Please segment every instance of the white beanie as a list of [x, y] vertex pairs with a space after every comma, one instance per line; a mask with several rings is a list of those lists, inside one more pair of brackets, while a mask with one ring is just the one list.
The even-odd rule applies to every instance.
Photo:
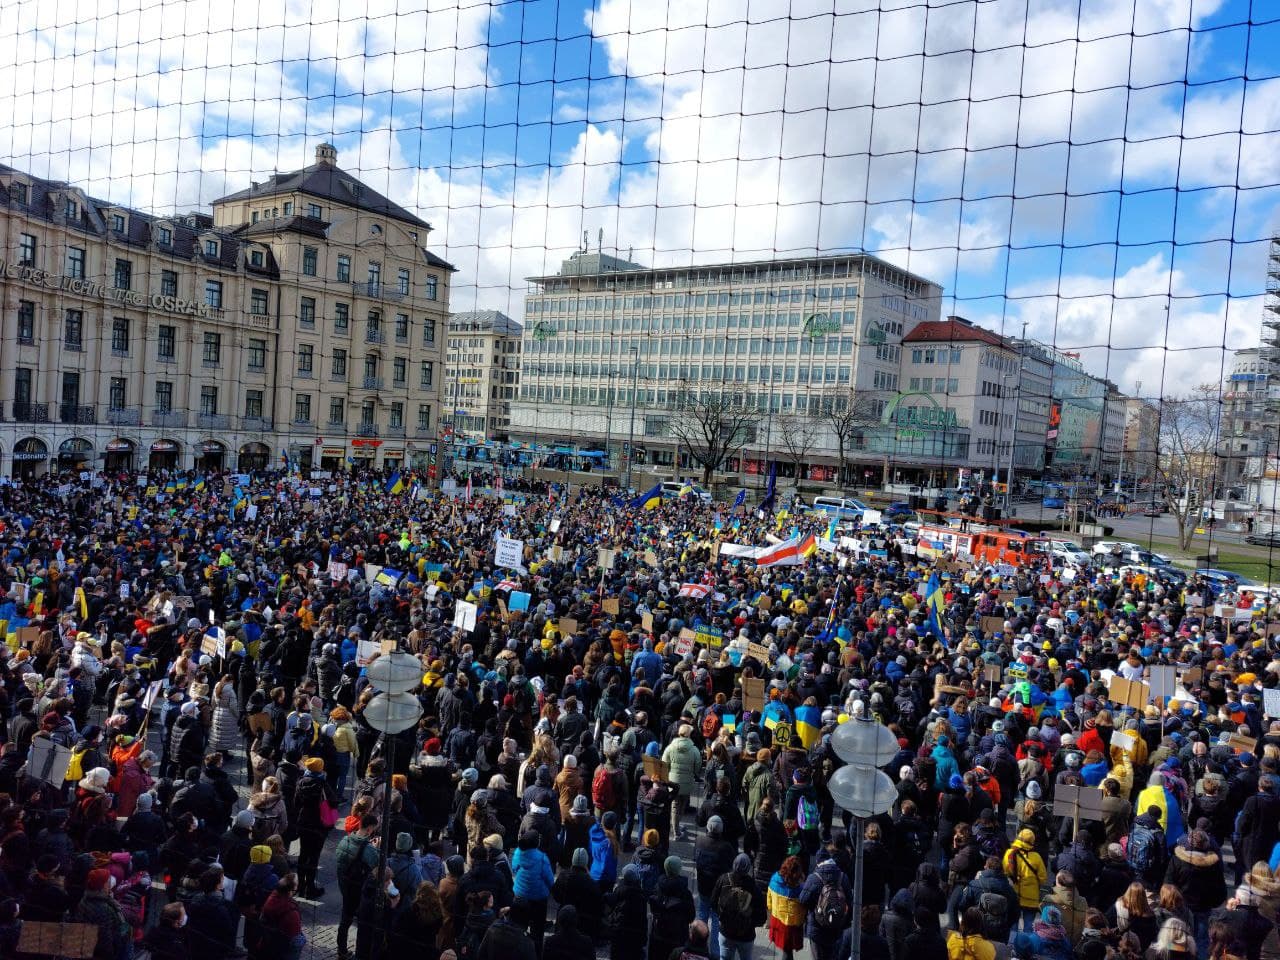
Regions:
[[198, 705], [195, 701], [188, 701], [181, 706], [180, 711], [182, 715], [192, 717], [197, 716], [199, 710]]
[[575, 769], [578, 764], [578, 760], [576, 756], [572, 754], [569, 754], [564, 757], [563, 766], [567, 769]]

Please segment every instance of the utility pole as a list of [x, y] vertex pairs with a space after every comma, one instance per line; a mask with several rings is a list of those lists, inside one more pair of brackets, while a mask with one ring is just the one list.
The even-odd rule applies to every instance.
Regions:
[[638, 363], [638, 348], [631, 347], [633, 366], [632, 375], [630, 421], [627, 454], [626, 488], [631, 490], [632, 482], [632, 467], [635, 455], [634, 446], [635, 423], [637, 399]]
[[1011, 511], [1014, 488], [1015, 458], [1019, 425], [1019, 412], [1022, 381], [1024, 370], [1023, 362], [1025, 354], [1025, 345], [1027, 321], [1023, 319], [1022, 328], [1022, 334], [1018, 347], [1018, 360], [1017, 381], [1014, 387], [1014, 403], [1009, 461], [1006, 473], [1006, 511]]

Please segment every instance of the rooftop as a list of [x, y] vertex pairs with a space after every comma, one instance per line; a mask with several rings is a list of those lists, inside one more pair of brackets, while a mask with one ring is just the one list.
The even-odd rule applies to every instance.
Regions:
[[463, 331], [494, 333], [500, 336], [521, 336], [524, 326], [497, 310], [476, 311], [453, 313], [449, 316], [448, 327], [451, 332], [465, 332]]
[[1013, 350], [1011, 343], [995, 333], [962, 318], [953, 316], [941, 321], [925, 321], [918, 324], [902, 337], [902, 342], [934, 342], [939, 343], [978, 342]]

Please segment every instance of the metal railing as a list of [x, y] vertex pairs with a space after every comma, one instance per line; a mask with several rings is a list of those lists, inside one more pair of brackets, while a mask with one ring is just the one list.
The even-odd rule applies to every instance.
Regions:
[[269, 418], [262, 416], [246, 416], [241, 417], [241, 428], [246, 431], [263, 432], [269, 432], [273, 430], [273, 421]]
[[17, 422], [34, 423], [50, 423], [48, 404], [25, 401], [14, 401], [12, 405], [12, 419]]
[[170, 411], [153, 411], [150, 418], [152, 426], [170, 428], [186, 428], [188, 417], [186, 411]]
[[375, 376], [365, 376], [363, 379], [363, 388], [367, 390], [373, 390], [377, 391], [383, 389], [383, 378]]
[[210, 429], [218, 429], [225, 430], [230, 428], [230, 416], [225, 414], [217, 414], [202, 413], [197, 414], [196, 421], [198, 427]]
[[113, 425], [136, 426], [141, 425], [142, 419], [141, 410], [134, 408], [123, 408], [113, 409], [109, 408], [106, 413], [106, 422]]
[[92, 424], [96, 422], [96, 407], [92, 405], [63, 404], [59, 405], [59, 419], [62, 424]]
[[379, 436], [379, 428], [375, 423], [369, 422], [361, 422], [357, 428], [357, 435], [361, 437], [375, 437]]
[[404, 300], [405, 296], [395, 285], [380, 281], [369, 281], [365, 282], [353, 282], [352, 287], [355, 295], [394, 301]]

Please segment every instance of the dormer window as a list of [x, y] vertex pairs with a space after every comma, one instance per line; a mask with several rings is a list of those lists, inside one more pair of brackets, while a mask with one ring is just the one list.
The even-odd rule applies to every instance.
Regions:
[[262, 251], [258, 250], [251, 250], [249, 256], [250, 266], [261, 268], [264, 264], [264, 256]]
[[259, 214], [257, 210], [251, 212], [251, 223], [256, 224], [259, 220]]
[[160, 245], [167, 246], [172, 245], [172, 229], [162, 226], [157, 228], [157, 241]]
[[65, 202], [64, 210], [67, 220], [74, 220], [78, 218], [78, 204], [76, 200], [72, 198], [68, 198]]
[[115, 213], [111, 215], [112, 228], [113, 232], [122, 233], [125, 231], [126, 224], [125, 217], [121, 214]]
[[204, 252], [206, 257], [216, 258], [218, 255], [218, 244], [216, 240], [204, 240]]
[[283, 214], [287, 217], [293, 215], [294, 205], [290, 200], [283, 203]]
[[320, 204], [308, 204], [308, 216], [317, 219], [322, 219], [322, 210]]
[[9, 189], [10, 197], [13, 202], [25, 205], [28, 203], [29, 194], [28, 187], [25, 183], [17, 182], [13, 182]]

